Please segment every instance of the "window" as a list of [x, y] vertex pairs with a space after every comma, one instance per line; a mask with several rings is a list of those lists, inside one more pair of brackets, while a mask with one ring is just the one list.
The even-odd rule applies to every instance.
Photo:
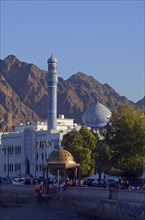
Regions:
[[20, 154], [21, 154], [21, 146], [15, 146], [15, 155]]
[[13, 172], [13, 164], [9, 164], [9, 171], [12, 172]]
[[21, 164], [20, 163], [16, 163], [15, 166], [15, 171], [21, 171]]
[[36, 145], [37, 149], [39, 146], [39, 142], [37, 140]]
[[45, 141], [40, 141], [40, 148], [44, 148], [45, 145]]
[[4, 172], [6, 172], [6, 164], [4, 164]]

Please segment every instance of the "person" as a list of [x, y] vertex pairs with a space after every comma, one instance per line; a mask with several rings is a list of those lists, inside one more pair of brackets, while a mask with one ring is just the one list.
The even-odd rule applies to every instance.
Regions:
[[36, 184], [35, 178], [34, 180], [33, 178], [31, 184], [34, 185]]
[[116, 186], [115, 187], [116, 189], [120, 189], [120, 185], [119, 182], [116, 182]]
[[67, 178], [66, 177], [65, 183], [66, 187], [70, 186], [70, 180]]
[[129, 187], [129, 183], [127, 179], [125, 182], [125, 189], [128, 189]]
[[119, 180], [118, 181], [121, 186], [121, 181], [122, 181], [120, 177], [119, 176]]

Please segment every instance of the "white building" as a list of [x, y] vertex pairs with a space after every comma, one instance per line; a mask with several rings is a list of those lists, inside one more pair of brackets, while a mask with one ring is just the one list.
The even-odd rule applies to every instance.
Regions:
[[39, 178], [42, 174], [42, 168], [44, 164], [48, 158], [50, 153], [55, 149], [61, 146], [61, 142], [64, 134], [74, 129], [78, 129], [77, 124], [74, 124], [73, 119], [65, 119], [62, 114], [57, 120], [57, 130], [53, 130], [47, 131], [47, 122], [39, 122], [35, 124], [20, 125], [15, 127], [15, 132], [9, 133], [5, 133], [1, 134], [0, 160], [0, 177], [8, 177], [6, 178], [16, 177], [20, 174], [25, 177], [34, 176], [32, 177]]
[[[71, 130], [77, 126], [78, 125], [74, 123], [74, 119], [64, 118], [64, 115], [59, 115], [59, 116], [56, 120], [56, 130], [58, 131], [62, 131], [71, 129]], [[47, 130], [47, 121], [43, 122], [39, 122], [32, 124], [29, 123], [29, 121], [26, 125], [22, 124], [21, 124], [17, 126], [15, 126], [15, 132], [21, 132], [26, 128], [30, 128], [37, 131], [43, 130]]]
[[1, 135], [0, 154], [0, 177], [16, 177], [19, 175], [26, 177], [31, 176], [38, 178], [42, 175], [42, 168], [48, 157], [51, 152], [61, 146], [61, 142], [63, 135], [70, 131], [74, 129], [78, 129], [77, 124], [74, 124], [73, 119], [65, 119], [63, 114], [58, 117], [60, 118], [56, 118], [57, 114], [57, 86], [58, 80], [57, 65], [57, 61], [52, 54], [48, 61], [48, 72], [47, 76], [48, 90], [48, 101], [47, 118], [47, 122], [40, 122], [33, 124], [27, 123], [27, 125], [22, 124], [15, 127], [15, 131], [11, 133], [5, 133]]

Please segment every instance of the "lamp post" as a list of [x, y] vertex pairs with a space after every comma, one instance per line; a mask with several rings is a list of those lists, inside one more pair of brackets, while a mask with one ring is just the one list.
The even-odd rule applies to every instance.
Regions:
[[7, 167], [8, 165], [7, 170], [7, 177], [9, 181], [9, 167], [10, 169], [9, 164], [9, 158], [10, 148], [8, 146], [7, 151], [7, 160], [8, 158], [7, 163]]

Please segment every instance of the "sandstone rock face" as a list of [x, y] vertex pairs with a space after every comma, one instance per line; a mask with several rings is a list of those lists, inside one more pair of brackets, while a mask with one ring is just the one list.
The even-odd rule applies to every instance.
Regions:
[[137, 102], [136, 103], [135, 105], [143, 110], [145, 110], [145, 95], [144, 98], [143, 98]]
[[40, 117], [27, 106], [21, 101], [19, 96], [13, 91], [11, 87], [6, 81], [4, 77], [0, 74], [0, 118], [0, 126], [2, 131], [10, 131], [11, 129], [10, 127], [9, 129], [8, 123], [6, 120], [6, 115], [9, 115], [7, 114], [12, 113], [12, 121], [13, 125], [23, 123], [21, 122], [26, 123], [29, 121], [34, 122], [38, 120], [39, 120]]
[[[47, 72], [38, 68], [36, 65], [23, 62], [19, 61], [14, 55], [10, 55], [3, 60], [0, 60], [0, 119], [1, 130], [4, 131], [7, 126], [4, 115], [11, 111], [12, 113], [13, 125], [21, 123], [32, 122], [36, 122], [42, 120], [46, 120], [47, 116]], [[76, 123], [82, 123], [82, 117], [83, 113], [88, 107], [99, 99], [100, 102], [112, 111], [114, 111], [122, 104], [127, 103], [136, 104], [132, 102], [125, 97], [120, 95], [112, 88], [106, 83], [102, 84], [91, 76], [81, 72], [77, 72], [68, 79], [66, 80], [60, 77], [58, 85], [58, 114], [64, 114], [65, 117], [74, 118]], [[140, 107], [140, 102], [136, 105]]]

